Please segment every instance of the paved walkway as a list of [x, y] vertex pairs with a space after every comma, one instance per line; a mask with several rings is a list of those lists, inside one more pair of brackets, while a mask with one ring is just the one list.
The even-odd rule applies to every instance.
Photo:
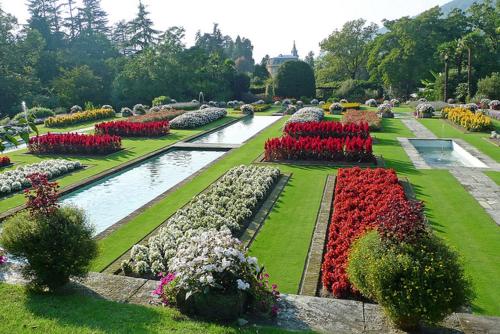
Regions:
[[[450, 172], [462, 185], [478, 202], [482, 206], [495, 222], [500, 227], [500, 187], [490, 178], [482, 172], [484, 169], [457, 166], [447, 168]], [[454, 138], [452, 139], [472, 155], [487, 165], [492, 170], [500, 171], [500, 165], [495, 161], [481, 152], [476, 148], [463, 140]], [[425, 162], [415, 148], [409, 143], [407, 138], [397, 138], [417, 169], [432, 169]], [[414, 133], [416, 138], [437, 138], [432, 132], [415, 119], [402, 119], [402, 122]]]

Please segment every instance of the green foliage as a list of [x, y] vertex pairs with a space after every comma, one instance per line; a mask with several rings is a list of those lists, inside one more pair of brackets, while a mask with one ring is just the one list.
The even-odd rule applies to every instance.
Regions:
[[96, 75], [89, 66], [86, 65], [77, 67], [70, 70], [65, 70], [62, 75], [55, 80], [54, 81], [53, 85], [57, 92], [62, 106], [68, 107], [74, 104], [83, 105], [85, 102], [93, 100], [102, 100], [102, 92], [103, 90], [102, 79]]
[[467, 83], [459, 83], [456, 88], [455, 93], [457, 99], [462, 102], [467, 102], [467, 98], [469, 94], [468, 85]]
[[94, 110], [96, 109], [94, 105], [91, 101], [86, 101], [84, 105], [84, 110], [87, 111]]
[[[340, 87], [334, 91], [333, 95], [340, 99], [346, 99], [349, 101], [353, 101], [364, 102], [374, 94], [366, 90], [376, 90], [378, 85], [370, 82], [358, 80], [348, 79], [340, 83]], [[379, 95], [376, 92], [375, 95]]]
[[[37, 119], [51, 117], [51, 116], [55, 116], [55, 112], [50, 109], [41, 107], [35, 107], [28, 110], [28, 115], [32, 115], [33, 117]], [[14, 117], [15, 120], [17, 120], [25, 118], [25, 113], [21, 112]]]
[[39, 289], [47, 288], [54, 290], [66, 284], [71, 276], [84, 276], [88, 271], [90, 261], [97, 256], [97, 244], [93, 237], [93, 228], [89, 225], [83, 212], [71, 207], [61, 207], [49, 215], [36, 214], [32, 216], [25, 210], [6, 220], [0, 241], [4, 248], [12, 255], [25, 258], [28, 263], [23, 270], [23, 275], [32, 282], [34, 288]]
[[236, 74], [233, 80], [232, 90], [234, 95], [232, 96], [237, 99], [241, 99], [244, 93], [247, 93], [250, 89], [250, 78], [247, 74], [243, 73], [240, 73]]
[[170, 98], [167, 96], [161, 96], [154, 98], [152, 101], [152, 107], [159, 106], [166, 104], [170, 101]]
[[280, 67], [275, 80], [275, 91], [276, 95], [284, 97], [292, 97], [299, 98], [302, 96], [315, 97], [315, 80], [313, 71], [309, 65], [302, 61], [290, 61], [292, 62], [287, 62]]
[[494, 72], [489, 76], [482, 79], [478, 81], [477, 88], [477, 94], [484, 96], [490, 99], [500, 99], [500, 72]]
[[401, 328], [411, 329], [417, 327], [421, 322], [436, 323], [442, 320], [448, 315], [470, 302], [472, 298], [472, 291], [470, 283], [465, 277], [456, 253], [452, 251], [441, 241], [436, 237], [430, 234], [422, 238], [415, 244], [404, 243], [396, 244], [386, 244], [376, 231], [371, 231], [356, 241], [349, 254], [348, 275], [351, 282], [364, 296], [378, 302], [392, 321]]

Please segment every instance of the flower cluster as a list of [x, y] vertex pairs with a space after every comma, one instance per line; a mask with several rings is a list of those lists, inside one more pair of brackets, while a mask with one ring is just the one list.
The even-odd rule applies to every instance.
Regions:
[[62, 115], [54, 117], [51, 117], [45, 120], [45, 127], [63, 127], [67, 126], [86, 122], [91, 121], [115, 117], [115, 113], [113, 109], [97, 109], [83, 112], [77, 112], [72, 114], [66, 115]]
[[5, 166], [10, 165], [11, 161], [7, 156], [4, 156], [0, 157], [0, 167], [4, 167]]
[[121, 138], [117, 136], [107, 135], [90, 135], [74, 133], [58, 134], [49, 134], [30, 138], [28, 148], [31, 153], [40, 154], [107, 154], [121, 150]]
[[379, 105], [377, 109], [382, 118], [394, 118], [394, 114], [392, 111], [392, 104], [388, 103], [384, 103], [380, 105]]
[[170, 121], [175, 118], [187, 112], [183, 110], [167, 109], [169, 110], [163, 109], [161, 111], [149, 113], [144, 115], [128, 117], [127, 121], [131, 122], [146, 123], [151, 122]]
[[372, 138], [353, 137], [340, 138], [300, 137], [298, 139], [288, 136], [278, 138], [268, 139], [265, 144], [265, 161], [295, 160], [333, 161], [367, 162], [373, 162], [375, 159], [372, 152]]
[[434, 114], [435, 110], [432, 104], [428, 103], [421, 103], [419, 104], [418, 104], [415, 110], [415, 117], [420, 118], [432, 118], [432, 117]]
[[133, 112], [130, 108], [126, 107], [122, 108], [121, 111], [122, 117], [128, 117], [133, 116]]
[[285, 114], [290, 115], [292, 115], [296, 113], [297, 111], [297, 107], [294, 105], [290, 104], [289, 106], [288, 104], [285, 110]]
[[305, 137], [335, 138], [358, 137], [366, 138], [370, 135], [368, 123], [364, 122], [354, 123], [345, 123], [330, 121], [325, 121], [321, 122], [295, 123], [290, 123], [285, 126], [284, 133], [294, 138]]
[[240, 111], [244, 114], [249, 115], [254, 113], [254, 106], [249, 104], [245, 104], [240, 107]]
[[235, 235], [239, 235], [248, 221], [252, 217], [260, 202], [265, 199], [280, 175], [279, 169], [270, 167], [240, 166], [231, 169], [222, 177], [204, 192], [195, 197], [189, 204], [175, 213], [168, 221], [165, 227], [161, 228], [158, 233], [150, 238], [146, 246], [136, 244], [131, 251], [131, 262], [125, 262], [122, 266], [125, 272], [151, 277], [161, 272], [167, 272], [170, 259], [176, 254], [178, 247], [181, 243], [197, 233], [211, 229], [220, 229], [227, 226]]
[[357, 292], [351, 286], [346, 273], [348, 262], [348, 255], [351, 245], [357, 238], [368, 230], [378, 228], [385, 236], [404, 239], [407, 235], [414, 236], [425, 230], [421, 205], [411, 203], [407, 200], [402, 186], [398, 183], [398, 179], [394, 170], [384, 169], [361, 169], [356, 167], [349, 169], [339, 169], [338, 173], [333, 206], [334, 208], [328, 235], [327, 248], [322, 267], [322, 278], [323, 286], [337, 297], [342, 298], [353, 296], [357, 296]]
[[500, 101], [498, 100], [492, 100], [489, 104], [489, 108], [493, 110], [500, 110]]
[[397, 99], [392, 99], [391, 98], [390, 103], [393, 107], [398, 107], [400, 105], [400, 101]]
[[70, 108], [70, 112], [71, 114], [75, 113], [78, 113], [83, 111], [82, 107], [78, 105], [75, 105]]
[[307, 107], [301, 109], [297, 112], [293, 114], [293, 115], [287, 122], [287, 124], [292, 123], [318, 122], [319, 121], [323, 120], [324, 116], [324, 112], [319, 108], [313, 107]]
[[45, 160], [39, 163], [21, 166], [13, 170], [4, 172], [0, 174], [0, 194], [8, 194], [31, 186], [31, 182], [28, 177], [33, 174], [38, 173], [44, 175], [49, 179], [51, 179], [67, 173], [81, 168], [81, 162], [58, 159], [60, 160]]
[[370, 131], [380, 130], [382, 128], [381, 121], [380, 117], [378, 117], [377, 113], [373, 111], [363, 110], [358, 110], [350, 109], [343, 115], [342, 120], [343, 123], [352, 123], [356, 124], [363, 123], [367, 123]]
[[7, 262], [7, 258], [5, 254], [5, 252], [0, 246], [0, 266], [5, 264]]
[[446, 118], [469, 131], [481, 131], [488, 130], [492, 128], [492, 120], [490, 117], [486, 116], [481, 113], [475, 113], [471, 111], [464, 108], [458, 107], [453, 108], [445, 108], [442, 113], [442, 117]]
[[[330, 113], [336, 115], [340, 115], [344, 109], [341, 103], [332, 103], [331, 105], [330, 103], [329, 109], [328, 109]], [[322, 108], [325, 109], [325, 107]]]
[[494, 119], [499, 120], [500, 120], [500, 110], [496, 110], [493, 109], [486, 111], [486, 115]]
[[377, 107], [377, 101], [374, 99], [370, 99], [366, 101], [365, 104], [366, 105], [372, 107]]
[[157, 137], [164, 136], [168, 134], [170, 130], [169, 123], [168, 121], [162, 121], [142, 123], [126, 121], [119, 121], [115, 122], [106, 122], [95, 125], [95, 133], [99, 135], [112, 135], [124, 137]]
[[132, 110], [134, 115], [142, 115], [146, 114], [146, 111], [147, 107], [141, 104], [137, 104], [135, 105], [134, 105]]
[[196, 128], [210, 123], [221, 118], [226, 117], [227, 113], [226, 109], [221, 108], [209, 107], [209, 108], [188, 112], [184, 114], [173, 119], [170, 124], [171, 128], [176, 129], [183, 129]]

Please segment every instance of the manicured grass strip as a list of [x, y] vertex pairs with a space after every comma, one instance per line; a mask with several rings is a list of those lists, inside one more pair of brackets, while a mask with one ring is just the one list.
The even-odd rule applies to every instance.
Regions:
[[289, 333], [283, 330], [257, 327], [243, 330], [233, 327], [198, 321], [187, 318], [174, 309], [158, 307], [151, 307], [117, 303], [95, 298], [75, 294], [65, 295], [33, 295], [26, 292], [23, 287], [0, 284], [0, 333], [40, 333], [61, 334], [72, 333], [76, 334], [123, 333], [203, 333], [211, 334], [264, 333], [270, 334]]
[[[459, 138], [464, 140], [474, 146], [485, 154], [491, 157], [494, 161], [500, 162], [500, 151], [499, 147], [490, 142], [485, 139], [489, 136], [489, 133], [483, 132], [475, 132], [465, 133], [457, 129], [441, 119], [420, 119], [419, 121], [438, 137], [443, 138]], [[500, 122], [495, 121], [493, 122], [498, 132], [500, 130]]]
[[[187, 138], [191, 136], [224, 124], [236, 118], [232, 116], [217, 121], [203, 127], [193, 130], [172, 130], [172, 133], [167, 136], [160, 138], [148, 139], [140, 138], [122, 139], [122, 145], [125, 150], [120, 151], [114, 154], [102, 157], [73, 157], [52, 155], [38, 156], [27, 154], [27, 150], [22, 150], [7, 154], [16, 165], [10, 168], [2, 169], [2, 172], [15, 168], [23, 164], [29, 164], [39, 162], [43, 160], [61, 158], [79, 161], [88, 168], [69, 175], [57, 180], [62, 188], [110, 169], [164, 147], [169, 146], [179, 141]], [[0, 199], [0, 211], [2, 212], [23, 204], [25, 200], [23, 194], [18, 194]]]
[[492, 171], [486, 171], [488, 172], [483, 172], [492, 179], [496, 184], [500, 186], [500, 172]]

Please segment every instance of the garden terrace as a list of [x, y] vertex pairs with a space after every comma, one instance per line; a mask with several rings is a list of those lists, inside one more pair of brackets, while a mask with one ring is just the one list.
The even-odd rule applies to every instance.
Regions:
[[113, 135], [123, 137], [159, 137], [164, 136], [168, 134], [170, 130], [169, 123], [168, 121], [154, 121], [142, 123], [140, 122], [119, 121], [115, 122], [106, 122], [95, 125], [95, 133], [98, 135]]

